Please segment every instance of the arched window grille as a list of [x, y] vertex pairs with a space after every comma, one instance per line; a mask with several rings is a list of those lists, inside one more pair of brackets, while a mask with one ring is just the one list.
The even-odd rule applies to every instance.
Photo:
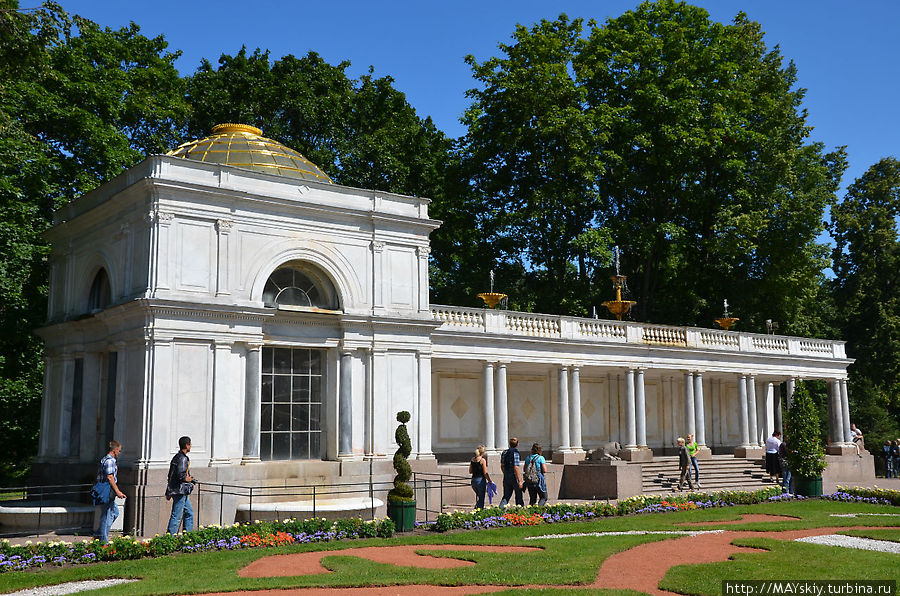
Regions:
[[335, 310], [339, 308], [337, 297], [333, 284], [327, 277], [316, 269], [302, 263], [291, 263], [277, 269], [271, 275], [265, 285], [263, 293], [263, 301], [268, 306], [284, 305]]

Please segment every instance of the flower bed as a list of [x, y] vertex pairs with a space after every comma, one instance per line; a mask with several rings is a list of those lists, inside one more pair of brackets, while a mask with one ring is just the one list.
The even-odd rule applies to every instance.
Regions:
[[[835, 495], [839, 494], [851, 497], [859, 497], [867, 499], [876, 499], [876, 501], [857, 501], [864, 503], [875, 503], [893, 505], [900, 508], [900, 490], [892, 490], [875, 486], [871, 488], [860, 486], [842, 486], [838, 485]], [[841, 501], [851, 500], [842, 498]]]
[[321, 517], [305, 520], [290, 519], [279, 522], [259, 522], [252, 524], [236, 524], [229, 526], [207, 526], [191, 532], [174, 535], [165, 534], [143, 541], [127, 536], [114, 538], [105, 545], [96, 540], [76, 542], [51, 541], [33, 544], [29, 541], [22, 545], [11, 545], [8, 540], [0, 540], [0, 572], [21, 570], [48, 565], [78, 564], [161, 556], [176, 552], [194, 552], [272, 547], [290, 544], [334, 541], [338, 540], [393, 536], [394, 524], [390, 520], [366, 521], [357, 518], [328, 521]]
[[688, 510], [765, 502], [774, 497], [783, 498], [779, 487], [774, 486], [750, 492], [742, 491], [723, 491], [715, 493], [689, 493], [677, 496], [634, 496], [614, 504], [606, 502], [595, 502], [577, 505], [559, 504], [542, 507], [509, 507], [504, 510], [493, 508], [440, 514], [435, 522], [417, 525], [433, 531], [442, 532], [454, 529], [480, 529], [519, 525], [519, 518], [540, 516], [540, 523], [555, 523], [587, 520], [600, 517], [608, 517], [665, 511]]

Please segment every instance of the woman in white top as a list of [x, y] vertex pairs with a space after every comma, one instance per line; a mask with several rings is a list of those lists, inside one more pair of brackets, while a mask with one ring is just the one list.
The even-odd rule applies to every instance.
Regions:
[[781, 444], [781, 431], [775, 430], [771, 436], [766, 441], [766, 451], [765, 455], [766, 467], [766, 471], [774, 481], [781, 473], [778, 457], [779, 448]]

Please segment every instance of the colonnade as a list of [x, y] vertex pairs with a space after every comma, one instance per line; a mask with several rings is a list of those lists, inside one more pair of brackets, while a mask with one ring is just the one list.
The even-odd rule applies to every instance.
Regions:
[[[737, 412], [739, 431], [739, 448], [761, 448], [774, 430], [782, 430], [784, 421], [781, 396], [781, 382], [767, 379], [759, 382], [755, 374], [737, 373]], [[559, 364], [556, 368], [557, 402], [554, 452], [571, 453], [583, 451], [582, 430], [580, 366]], [[483, 366], [483, 438], [489, 450], [504, 450], [508, 443], [507, 362], [485, 362]], [[645, 395], [645, 369], [636, 367], [624, 371], [624, 426], [622, 440], [624, 450], [647, 449], [647, 411]], [[703, 371], [683, 372], [685, 433], [694, 434], [698, 447], [707, 448]], [[846, 378], [828, 380], [829, 393], [830, 445], [851, 442]], [[797, 379], [790, 377], [785, 379], [787, 408], [791, 407]]]

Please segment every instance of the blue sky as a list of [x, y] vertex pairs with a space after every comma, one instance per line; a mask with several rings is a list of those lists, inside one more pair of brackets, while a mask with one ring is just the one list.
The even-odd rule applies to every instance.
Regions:
[[[203, 57], [215, 62], [222, 53], [234, 54], [241, 47], [270, 49], [273, 57], [316, 50], [329, 62], [351, 61], [350, 75], [358, 76], [374, 65], [376, 75], [391, 75], [421, 116], [431, 115], [438, 127], [453, 138], [464, 132], [458, 120], [468, 103], [464, 92], [474, 84], [463, 57], [470, 53], [480, 60], [498, 54], [497, 43], [508, 41], [517, 23], [529, 25], [542, 18], [553, 19], [560, 13], [603, 21], [634, 7], [637, 1], [601, 0], [588, 1], [446, 2], [324, 2], [248, 0], [124, 2], [120, 0], [60, 0], [66, 10], [116, 28], [134, 20], [147, 35], [164, 34], [171, 48], [184, 52], [177, 65], [183, 75], [193, 72]], [[828, 148], [847, 144], [850, 161], [844, 186], [883, 156], [900, 156], [897, 144], [900, 139], [900, 34], [900, 1], [876, 0], [853, 3], [835, 0], [698, 0], [693, 3], [705, 7], [716, 21], [729, 22], [740, 9], [762, 24], [769, 47], [779, 44], [785, 56], [797, 63], [800, 86], [808, 90], [805, 104], [813, 130], [812, 139], [823, 142]]]

